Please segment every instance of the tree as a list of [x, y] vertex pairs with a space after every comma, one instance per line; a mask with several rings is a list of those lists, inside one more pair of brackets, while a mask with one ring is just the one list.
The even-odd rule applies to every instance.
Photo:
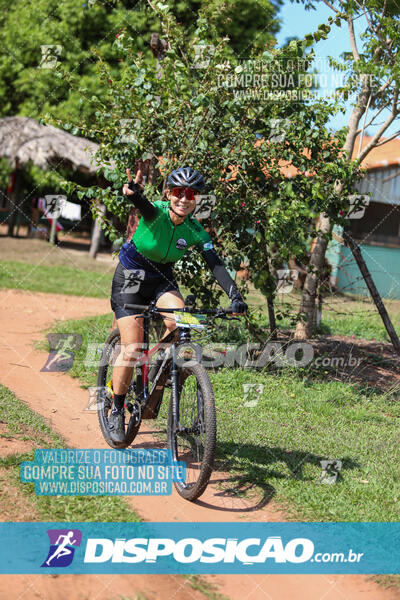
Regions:
[[[189, 42], [166, 4], [151, 2], [162, 24], [162, 36], [167, 45], [162, 71], [152, 62], [137, 54], [133, 41], [128, 34], [121, 35], [114, 43], [123, 59], [120, 77], [112, 79], [111, 67], [104, 60], [99, 63], [101, 83], [108, 92], [101, 98], [91, 98], [92, 110], [96, 117], [94, 124], [83, 120], [78, 126], [84, 136], [97, 138], [100, 148], [97, 158], [103, 166], [102, 173], [109, 183], [102, 191], [97, 188], [81, 189], [79, 193], [93, 199], [101, 198], [108, 210], [125, 221], [130, 208], [130, 200], [120, 195], [126, 167], [150, 155], [156, 158], [159, 174], [155, 181], [144, 190], [151, 199], [159, 195], [167, 173], [177, 165], [193, 165], [204, 173], [217, 204], [204, 221], [229, 266], [236, 271], [244, 260], [249, 264], [250, 279], [267, 297], [273, 298], [276, 284], [271, 272], [276, 256], [275, 248], [279, 247], [279, 260], [286, 260], [305, 251], [310, 225], [320, 208], [336, 214], [344, 205], [333, 186], [336, 179], [353, 182], [355, 168], [341, 157], [342, 140], [332, 141], [327, 125], [333, 104], [323, 100], [304, 102], [301, 93], [304, 89], [289, 87], [278, 102], [272, 83], [277, 69], [288, 70], [304, 49], [304, 44], [294, 40], [284, 50], [251, 49], [250, 60], [240, 61], [207, 17], [206, 11], [201, 12], [193, 38]], [[180, 264], [179, 279], [205, 302], [214, 302], [220, 293], [212, 287], [213, 279], [199, 267], [197, 255], [190, 255]], [[108, 221], [103, 224], [113, 241], [122, 235]], [[198, 64], [193, 47], [205, 48], [202, 64]], [[288, 178], [287, 167], [290, 163], [294, 177]], [[344, 183], [347, 193], [351, 189]]]
[[[69, 79], [59, 77], [54, 65], [62, 64], [66, 73], [77, 76], [89, 96], [94, 95], [101, 98], [103, 90], [98, 88], [93, 50], [108, 63], [112, 77], [117, 76], [121, 66], [120, 59], [112, 50], [114, 40], [123, 30], [129, 34], [137, 52], [142, 52], [151, 60], [149, 43], [151, 32], [161, 31], [158, 18], [145, 1], [123, 0], [60, 0], [56, 3], [51, 0], [26, 0], [23, 5], [0, 0], [0, 24], [2, 32], [0, 43], [0, 116], [19, 115], [37, 118], [49, 112], [66, 121], [79, 116], [87, 120], [92, 116], [86, 99], [81, 97], [78, 92], [70, 89]], [[233, 52], [246, 48], [255, 36], [261, 45], [271, 42], [280, 25], [276, 14], [282, 0], [243, 0], [239, 2], [214, 0], [208, 4], [207, 0], [170, 0], [168, 4], [172, 12], [183, 25], [182, 30], [188, 39], [193, 35], [198, 12], [204, 5], [208, 5], [209, 12], [213, 14], [221, 35], [231, 36]], [[249, 18], [252, 13], [257, 17], [258, 22]]]
[[[87, 99], [94, 96], [100, 100], [109, 91], [97, 77], [96, 57], [107, 62], [111, 78], [117, 78], [122, 66], [120, 57], [113, 43], [123, 31], [129, 35], [136, 53], [143, 53], [144, 61], [153, 61], [149, 43], [152, 33], [160, 30], [160, 21], [145, 0], [60, 0], [56, 3], [51, 0], [27, 0], [22, 3], [12, 3], [0, 0], [0, 24], [2, 31], [0, 43], [0, 116], [13, 116], [18, 115], [40, 118], [49, 113], [59, 122], [73, 122], [83, 118], [88, 122], [93, 119], [92, 104]], [[240, 4], [232, 1], [214, 0], [209, 5], [207, 0], [169, 0], [169, 7], [183, 24], [181, 31], [188, 41], [193, 36], [198, 12], [205, 4], [220, 28], [220, 35], [231, 35], [231, 52], [245, 49], [256, 34], [259, 44], [270, 43], [279, 26], [276, 16], [281, 0], [241, 0]], [[36, 169], [32, 174], [35, 183], [32, 187], [38, 194], [47, 184], [49, 175]], [[74, 78], [79, 81], [79, 87], [85, 88], [85, 96], [80, 93], [77, 86], [70, 86]], [[58, 181], [53, 181], [51, 190], [56, 192]], [[249, 19], [252, 13], [257, 17], [258, 21]], [[15, 201], [19, 204], [22, 192]], [[70, 127], [69, 131], [77, 133], [76, 129]], [[57, 68], [60, 64], [63, 68], [61, 73]], [[7, 168], [8, 174], [12, 167], [8, 164]]]
[[[277, 10], [283, 4], [283, 0], [241, 0], [213, 0], [202, 3], [205, 16], [215, 27], [216, 31], [220, 37], [228, 36], [230, 46], [238, 57], [245, 58], [250, 55], [250, 49], [255, 48], [261, 49], [274, 44], [274, 36], [279, 30], [279, 21], [277, 17]], [[181, 21], [178, 13], [176, 18]], [[173, 9], [174, 14], [177, 11]]]
[[[343, 22], [347, 25], [352, 52], [343, 56], [343, 64], [335, 65], [345, 71], [346, 81], [342, 93], [355, 93], [355, 100], [347, 129], [343, 150], [349, 162], [352, 156], [356, 137], [375, 124], [387, 111], [387, 115], [378, 127], [369, 144], [359, 151], [357, 158], [358, 165], [374, 147], [381, 145], [399, 135], [399, 131], [383, 140], [381, 138], [400, 113], [399, 93], [400, 87], [400, 9], [396, 8], [398, 3], [378, 0], [348, 0], [320, 0], [331, 8], [333, 15], [326, 26], [328, 34], [333, 21], [338, 24]], [[296, 339], [304, 339], [312, 334], [317, 286], [324, 263], [325, 255], [335, 218], [321, 211], [318, 224], [318, 234], [310, 257], [309, 270], [305, 281], [301, 305], [301, 312], [306, 318], [298, 322], [296, 330]], [[360, 45], [356, 37], [353, 24], [355, 19], [364, 19], [366, 28]], [[386, 323], [388, 318], [382, 303], [377, 300], [377, 305]], [[388, 331], [394, 344], [400, 348], [396, 334], [389, 327]], [[306, 8], [315, 8], [319, 2], [306, 2]], [[354, 253], [356, 246], [349, 244], [357, 261], [362, 254]], [[339, 179], [336, 185], [339, 193], [344, 193], [341, 189], [342, 183]]]

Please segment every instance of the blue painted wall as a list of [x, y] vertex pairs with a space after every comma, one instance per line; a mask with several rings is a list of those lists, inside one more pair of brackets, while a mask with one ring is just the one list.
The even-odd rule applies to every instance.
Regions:
[[[365, 261], [379, 292], [383, 298], [400, 299], [400, 248], [391, 248], [379, 246], [366, 245], [360, 245], [360, 247]], [[328, 248], [327, 255], [327, 259], [332, 266], [332, 276], [337, 278], [337, 287], [340, 292], [365, 296], [369, 296], [369, 293], [358, 267], [350, 250], [338, 242], [332, 241]]]

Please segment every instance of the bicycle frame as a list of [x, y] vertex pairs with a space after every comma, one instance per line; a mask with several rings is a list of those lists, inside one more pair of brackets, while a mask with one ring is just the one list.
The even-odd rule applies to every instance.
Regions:
[[[147, 406], [152, 403], [152, 399], [156, 392], [160, 392], [157, 384], [165, 359], [160, 364], [159, 368], [153, 379], [151, 392], [149, 389], [149, 365], [153, 356], [166, 344], [171, 344], [171, 362], [171, 373], [173, 414], [176, 419], [178, 414], [177, 400], [178, 380], [178, 371], [176, 361], [177, 353], [176, 342], [180, 343], [190, 341], [190, 331], [184, 331], [178, 327], [171, 332], [151, 348], [149, 348], [149, 323], [153, 316], [152, 311], [136, 316], [136, 318], [143, 318], [144, 322], [143, 333], [143, 350], [136, 359], [135, 364], [137, 370], [136, 381], [136, 395], [145, 412]], [[161, 404], [161, 400], [153, 409], [153, 418], [157, 418]], [[180, 339], [177, 340], [177, 332]]]
[[[179, 414], [178, 405], [178, 387], [177, 346], [191, 341], [191, 334], [189, 328], [178, 327], [171, 332], [151, 349], [149, 349], [149, 321], [157, 314], [164, 313], [185, 312], [194, 313], [199, 309], [188, 307], [171, 309], [167, 308], [160, 309], [152, 303], [148, 306], [144, 306], [132, 304], [124, 304], [124, 308], [129, 309], [139, 309], [144, 311], [135, 318], [143, 318], [143, 342], [144, 350], [135, 361], [135, 365], [137, 369], [136, 384], [136, 396], [145, 411], [157, 390], [157, 383], [164, 360], [161, 364], [154, 378], [151, 392], [149, 392], [149, 363], [152, 357], [160, 348], [164, 344], [171, 343], [171, 379], [172, 389], [171, 398], [174, 421], [174, 429], [177, 426]], [[214, 310], [216, 309], [204, 310], [203, 308], [202, 313], [217, 316], [227, 315], [233, 312], [225, 309]], [[162, 396], [157, 405], [152, 408], [153, 418], [157, 418], [162, 400]], [[178, 339], [175, 338], [178, 331]]]
[[[176, 462], [182, 460], [188, 464], [189, 472], [185, 480], [175, 480], [174, 484], [178, 492], [183, 498], [193, 501], [203, 493], [210, 479], [215, 455], [217, 422], [214, 394], [211, 381], [202, 362], [202, 349], [200, 344], [190, 344], [192, 330], [204, 329], [207, 315], [217, 318], [228, 318], [227, 314], [233, 315], [232, 309], [198, 309], [187, 299], [186, 308], [158, 308], [153, 301], [150, 305], [123, 304], [125, 309], [135, 309], [134, 318], [143, 318], [143, 343], [136, 353], [135, 378], [129, 387], [125, 406], [130, 416], [128, 425], [124, 417], [125, 434], [121, 441], [115, 439], [109, 419], [113, 401], [113, 369], [127, 353], [122, 349], [120, 331], [114, 329], [110, 334], [102, 351], [102, 361], [99, 367], [97, 381], [98, 415], [101, 431], [108, 445], [114, 448], [125, 448], [132, 444], [140, 429], [142, 419], [156, 418], [163, 400], [164, 388], [170, 389], [167, 426], [167, 446]], [[193, 315], [174, 314], [173, 330], [160, 340], [162, 333], [156, 326], [157, 343], [150, 349], [150, 320], [157, 315], [165, 317], [164, 313], [189, 312]]]

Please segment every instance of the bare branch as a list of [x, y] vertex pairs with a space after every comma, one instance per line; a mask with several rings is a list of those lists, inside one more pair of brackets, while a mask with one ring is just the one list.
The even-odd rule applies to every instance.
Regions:
[[386, 88], [393, 83], [393, 79], [392, 79], [381, 85], [381, 86], [373, 96], [374, 101], [378, 95], [384, 91], [385, 91]]
[[388, 118], [379, 129], [376, 134], [372, 137], [370, 142], [369, 142], [358, 156], [358, 159], [361, 161], [365, 158], [372, 149], [377, 146], [379, 140], [382, 135], [388, 128], [395, 119], [399, 112], [399, 108], [397, 105], [399, 93], [399, 88], [396, 88], [394, 95], [391, 114]]
[[361, 6], [362, 9], [368, 25], [372, 32], [373, 31], [375, 34], [376, 30], [371, 23], [369, 19], [366, 11], [364, 6]]
[[392, 115], [396, 117], [399, 112], [399, 108], [397, 104], [398, 102], [399, 95], [400, 89], [398, 85], [397, 85], [394, 90], [393, 94], [392, 111]]
[[156, 9], [153, 5], [150, 0], [147, 0], [148, 3], [152, 9], [152, 10], [158, 14]]
[[[380, 23], [376, 27], [370, 20], [363, 4], [362, 5], [356, 0], [357, 5], [363, 12], [367, 22], [369, 28], [373, 32], [384, 47], [389, 51], [391, 50], [392, 40], [389, 39], [385, 40], [380, 33], [380, 31], [382, 28], [382, 24]], [[383, 18], [387, 0], [385, 0], [385, 5], [381, 16]], [[393, 59], [392, 62], [393, 64]]]
[[375, 147], [381, 146], [385, 144], [395, 138], [399, 136], [400, 132], [400, 130], [396, 132], [396, 133], [376, 144]]
[[382, 180], [382, 183], [385, 183], [391, 180], [400, 176], [400, 171], [399, 171], [387, 177]]
[[358, 52], [355, 36], [354, 29], [353, 19], [350, 17], [347, 18], [349, 33], [350, 43], [353, 55], [355, 61], [359, 61], [360, 60], [360, 56]]
[[[164, 22], [161, 17], [159, 13], [155, 7], [152, 3], [151, 0], [147, 0], [147, 1], [151, 8], [158, 16], [162, 25], [164, 26]], [[171, 44], [170, 42], [169, 29], [165, 27], [164, 34], [166, 36], [167, 40], [168, 49], [171, 49]]]
[[360, 153], [362, 147], [362, 143], [366, 126], [365, 127], [366, 121], [371, 99], [371, 92], [369, 95], [367, 104], [365, 110], [363, 124], [361, 131], [358, 153]]
[[[372, 124], [383, 110], [387, 108], [390, 105], [390, 101], [389, 101], [379, 109], [373, 116], [367, 124], [363, 128], [367, 129], [368, 127], [372, 125]], [[362, 129], [358, 129], [356, 133], [356, 135], [359, 135], [361, 133]]]
[[358, 94], [356, 103], [353, 108], [352, 112], [349, 119], [348, 127], [348, 131], [343, 149], [348, 154], [349, 158], [352, 156], [358, 128], [360, 120], [364, 114], [371, 92], [367, 76], [361, 75], [362, 87], [361, 91]]

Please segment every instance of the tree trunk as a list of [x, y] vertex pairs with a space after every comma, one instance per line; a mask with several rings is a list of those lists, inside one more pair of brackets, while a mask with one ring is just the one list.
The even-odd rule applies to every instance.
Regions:
[[54, 215], [55, 214], [57, 209], [54, 210], [53, 217], [51, 223], [50, 233], [49, 240], [51, 245], [55, 245], [57, 228], [57, 219]]
[[98, 252], [100, 246], [101, 230], [102, 217], [105, 213], [105, 204], [100, 204], [98, 208], [98, 215], [95, 220], [92, 233], [91, 240], [91, 244], [89, 252], [89, 257], [95, 259]]
[[351, 250], [368, 288], [387, 331], [396, 352], [400, 355], [400, 341], [377, 289], [362, 255], [360, 248], [349, 233], [345, 231], [343, 234], [343, 238], [346, 244]]
[[320, 325], [322, 318], [323, 294], [322, 296], [322, 293], [321, 286], [319, 286], [319, 288], [317, 292], [317, 304], [315, 312], [315, 328], [318, 329]]
[[15, 177], [13, 189], [9, 194], [9, 206], [10, 212], [7, 220], [8, 222], [8, 236], [13, 237], [14, 233], [14, 229], [17, 219], [19, 208], [18, 202], [22, 184], [23, 179], [21, 171], [17, 168], [15, 171]]
[[273, 298], [272, 296], [268, 296], [267, 301], [269, 319], [270, 331], [270, 339], [273, 340], [277, 340], [277, 331], [275, 315], [274, 309]]
[[[314, 322], [316, 293], [319, 277], [322, 272], [324, 266], [325, 256], [333, 225], [327, 216], [321, 214], [317, 228], [317, 238], [311, 253], [310, 261], [308, 271], [304, 285], [300, 309], [301, 317], [297, 324], [294, 339], [307, 339], [312, 335]], [[362, 75], [363, 86], [349, 120], [349, 128], [343, 148], [344, 152], [347, 153], [348, 159], [351, 160], [358, 127], [360, 120], [366, 109], [371, 92], [368, 82], [368, 76]], [[340, 194], [341, 183], [337, 181], [335, 192]], [[353, 28], [352, 20], [349, 18], [349, 26], [352, 33]]]
[[324, 266], [325, 255], [329, 240], [329, 238], [332, 228], [332, 224], [327, 216], [321, 215], [317, 226], [318, 232], [318, 236], [315, 242], [313, 251], [312, 251], [307, 275], [305, 280], [300, 308], [301, 318], [297, 324], [294, 339], [307, 339], [312, 335], [315, 318], [315, 301], [320, 274]]

